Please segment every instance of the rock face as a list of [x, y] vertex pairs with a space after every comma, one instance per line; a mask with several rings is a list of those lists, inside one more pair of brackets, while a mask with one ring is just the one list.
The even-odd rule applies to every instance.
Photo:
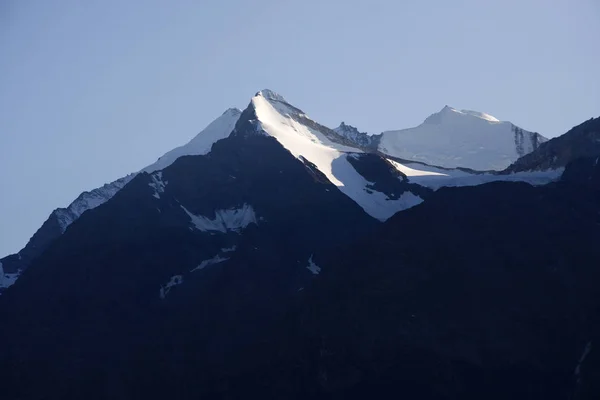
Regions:
[[597, 156], [600, 152], [600, 118], [593, 118], [575, 127], [563, 135], [559, 136], [539, 145], [538, 149], [524, 156], [518, 160], [507, 169], [512, 172], [536, 170], [547, 170], [560, 168], [566, 166], [570, 162], [579, 158], [592, 157]]
[[357, 145], [362, 147], [371, 149], [376, 150], [378, 146], [381, 135], [373, 135], [371, 136], [366, 133], [360, 131], [355, 127], [342, 122], [334, 131], [341, 136], [351, 141]]

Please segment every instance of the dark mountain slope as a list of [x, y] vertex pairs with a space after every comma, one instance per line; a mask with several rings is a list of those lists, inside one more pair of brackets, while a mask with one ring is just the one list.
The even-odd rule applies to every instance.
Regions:
[[345, 256], [334, 255], [324, 264], [324, 272], [289, 317], [290, 330], [282, 329], [277, 368], [256, 372], [255, 381], [281, 379], [280, 386], [293, 385], [296, 380], [303, 381], [300, 386], [324, 398], [362, 398], [367, 397], [437, 399], [550, 399], [597, 398], [600, 365], [595, 347], [584, 357], [586, 349], [600, 334], [599, 316], [600, 250], [597, 245], [600, 239], [600, 170], [593, 159], [571, 164], [563, 181], [552, 186], [540, 187], [511, 183], [496, 183], [466, 188], [440, 189], [421, 205], [398, 214], [385, 223], [379, 232], [357, 246]]
[[[292, 119], [276, 107], [287, 106], [277, 95], [265, 91], [245, 110], [229, 138], [216, 142], [206, 156], [182, 157], [161, 172], [140, 173], [104, 204], [84, 213], [37, 257], [19, 280], [0, 296], [0, 368], [2, 399], [297, 398], [540, 399], [597, 399], [600, 358], [594, 343], [600, 342], [600, 269], [600, 168], [597, 158], [572, 161], [559, 182], [541, 187], [508, 182], [433, 191], [416, 186], [378, 155], [343, 151], [343, 159], [366, 181], [364, 193], [381, 192], [384, 206], [408, 192], [428, 200], [380, 224], [329, 181], [313, 152], [312, 162], [300, 154], [297, 158], [280, 145], [299, 131], [277, 132], [282, 122], [299, 121], [331, 140], [335, 135], [292, 109]], [[263, 115], [274, 117], [267, 123], [258, 118], [254, 104], [263, 105]], [[279, 115], [266, 113], [272, 107]]]
[[600, 118], [593, 118], [573, 128], [566, 133], [560, 136], [540, 144], [538, 148], [532, 152], [522, 157], [510, 166], [506, 171], [513, 172], [532, 170], [542, 170], [559, 168], [566, 166], [569, 162], [574, 161], [579, 158], [596, 157], [600, 154]]
[[34, 259], [43, 253], [65, 230], [71, 223], [75, 220], [88, 208], [93, 208], [95, 205], [105, 201], [129, 182], [133, 178], [133, 173], [106, 185], [88, 192], [83, 192], [69, 207], [55, 209], [48, 218], [29, 240], [25, 247], [16, 254], [8, 255], [0, 260], [2, 264], [4, 271], [8, 273], [15, 273], [26, 270]]
[[[494, 183], [473, 187], [440, 189], [421, 205], [395, 215], [372, 234], [372, 223], [364, 222], [351, 201], [343, 212], [328, 207], [317, 227], [308, 210], [322, 210], [332, 190], [297, 160], [290, 159], [271, 138], [238, 135], [218, 143], [208, 157], [184, 157], [162, 173], [166, 191], [156, 200], [148, 186], [151, 176], [141, 175], [105, 205], [83, 215], [0, 301], [0, 312], [8, 327], [0, 335], [14, 345], [0, 357], [3, 377], [14, 383], [5, 389], [6, 398], [142, 398], [170, 396], [180, 398], [361, 398], [369, 396], [429, 399], [597, 399], [600, 364], [596, 349], [591, 344], [600, 339], [599, 309], [600, 257], [600, 169], [594, 158], [571, 163], [560, 182], [539, 188], [519, 183]], [[213, 234], [189, 231], [189, 221], [176, 209], [189, 202], [191, 213], [206, 212], [192, 204], [252, 204], [260, 220], [238, 233]], [[231, 188], [266, 185], [272, 191], [294, 194], [293, 206], [285, 216], [271, 213], [260, 204], [279, 204], [272, 198], [257, 197], [254, 189], [203, 191], [210, 179], [221, 181], [230, 175], [242, 180]], [[305, 267], [311, 250], [302, 243], [280, 245], [291, 223], [311, 238], [310, 246], [327, 245], [314, 257], [323, 272], [314, 280]], [[237, 247], [230, 260], [190, 274], [188, 269], [234, 243]], [[175, 274], [182, 274], [184, 281], [161, 300], [157, 288]], [[356, 214], [354, 224], [345, 224], [346, 234], [328, 226], [328, 221]], [[357, 237], [359, 225], [366, 238], [350, 246], [332, 247]], [[264, 160], [246, 165], [245, 160], [259, 150]], [[307, 198], [288, 187], [290, 181], [300, 185]], [[291, 221], [296, 209], [306, 209], [302, 219]], [[274, 175], [270, 161], [286, 166]], [[344, 196], [330, 200], [343, 205]]]
[[[85, 213], [32, 264], [15, 285], [0, 298], [0, 316], [3, 323], [0, 340], [4, 345], [0, 358], [0, 373], [10, 384], [3, 387], [3, 398], [136, 398], [148, 378], [152, 394], [191, 395], [206, 387], [211, 368], [235, 365], [226, 361], [266, 335], [272, 321], [285, 310], [290, 298], [315, 278], [308, 268], [311, 259], [318, 264], [321, 252], [352, 242], [379, 224], [323, 177], [287, 152], [275, 139], [257, 134], [248, 114], [231, 137], [218, 142], [207, 156], [183, 157], [160, 173], [140, 174], [104, 205]], [[195, 375], [194, 385], [182, 388], [179, 384], [183, 376]], [[212, 228], [203, 232], [196, 226]]]

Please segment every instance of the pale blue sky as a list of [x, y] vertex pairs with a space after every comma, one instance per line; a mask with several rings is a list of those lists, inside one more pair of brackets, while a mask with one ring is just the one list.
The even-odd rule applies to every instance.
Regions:
[[393, 0], [215, 1], [2, 0], [0, 8], [0, 257], [19, 250], [55, 207], [67, 206], [81, 191], [92, 189], [150, 164], [166, 151], [187, 141], [230, 106], [245, 107], [255, 92], [268, 87], [278, 92], [320, 122], [333, 127], [343, 120], [371, 133], [414, 126], [446, 104], [485, 112], [552, 137], [591, 117], [600, 115], [600, 52], [600, 3], [596, 0], [545, 0], [461, 1]]

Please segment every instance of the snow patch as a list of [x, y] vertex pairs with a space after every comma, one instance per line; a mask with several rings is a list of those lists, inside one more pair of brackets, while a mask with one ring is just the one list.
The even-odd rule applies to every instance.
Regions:
[[478, 174], [455, 169], [444, 169], [413, 163], [407, 163], [403, 164], [392, 160], [388, 160], [397, 170], [403, 173], [408, 177], [410, 182], [436, 190], [442, 187], [474, 186], [496, 181], [519, 182], [524, 182], [533, 185], [544, 185], [559, 179], [564, 171], [564, 168], [541, 171], [525, 171], [508, 174], [480, 173]]
[[223, 248], [222, 247], [221, 252], [225, 253], [230, 252], [234, 252], [237, 248], [238, 247], [234, 245], [231, 247], [227, 248]]
[[179, 285], [183, 283], [183, 276], [181, 275], [175, 275], [170, 278], [170, 280], [165, 285], [161, 286], [159, 294], [161, 299], [165, 299], [172, 287]]
[[160, 199], [160, 194], [165, 192], [165, 187], [167, 186], [168, 182], [169, 181], [163, 181], [162, 178], [162, 171], [159, 171], [151, 175], [152, 182], [148, 185], [154, 189], [154, 192], [153, 197]]
[[321, 268], [314, 263], [313, 259], [313, 255], [312, 254], [308, 261], [308, 266], [306, 267], [312, 274], [316, 275], [320, 274], [321, 270]]
[[3, 269], [2, 262], [0, 262], [0, 289], [5, 289], [13, 285], [16, 281], [20, 275], [20, 272], [14, 273], [5, 273]]
[[206, 268], [208, 266], [223, 262], [229, 260], [229, 258], [226, 258], [219, 255], [216, 255], [216, 256], [210, 259], [202, 261], [197, 267], [193, 268], [190, 272], [192, 272]]
[[245, 203], [242, 207], [222, 210], [216, 210], [214, 219], [207, 217], [193, 214], [186, 209], [183, 205], [181, 207], [190, 218], [192, 223], [196, 229], [206, 232], [215, 231], [225, 233], [228, 231], [233, 231], [238, 233], [249, 225], [252, 224], [257, 224], [257, 219], [253, 207]]
[[472, 116], [491, 122], [501, 122], [498, 119], [488, 114], [481, 112], [469, 110], [454, 110], [457, 112], [463, 114]]
[[397, 199], [391, 199], [386, 194], [372, 189], [374, 183], [367, 180], [355, 170], [352, 164], [348, 161], [347, 157], [357, 157], [357, 153], [341, 154], [340, 157], [333, 161], [332, 168], [336, 177], [343, 185], [337, 188], [352, 199], [370, 215], [375, 218], [382, 221], [386, 220], [396, 213], [414, 206], [422, 202], [424, 200], [410, 192], [405, 192]]

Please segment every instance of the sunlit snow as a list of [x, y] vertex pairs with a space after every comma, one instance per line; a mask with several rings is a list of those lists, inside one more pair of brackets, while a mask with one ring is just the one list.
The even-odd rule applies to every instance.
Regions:
[[180, 157], [188, 155], [203, 155], [209, 153], [213, 144], [219, 140], [228, 137], [233, 130], [241, 114], [240, 110], [235, 108], [231, 108], [210, 124], [189, 142], [168, 152], [161, 157], [154, 163], [144, 168], [141, 172], [146, 172], [151, 173], [158, 170], [161, 170], [167, 167]]
[[275, 138], [291, 153], [296, 157], [301, 157], [312, 163], [335, 185], [345, 194], [352, 199], [370, 215], [381, 220], [385, 220], [397, 212], [413, 206], [423, 201], [417, 196], [408, 192], [404, 193], [399, 199], [391, 200], [383, 193], [372, 190], [366, 190], [368, 185], [373, 184], [367, 181], [354, 168], [347, 158], [348, 156], [355, 157], [355, 153], [363, 153], [359, 149], [332, 142], [323, 133], [297, 121], [293, 117], [295, 113], [307, 119], [304, 114], [299, 114], [297, 109], [292, 108], [282, 101], [280, 96], [273, 96], [272, 92], [268, 91], [269, 95], [265, 96], [263, 91], [252, 99], [255, 110], [262, 129], [266, 134]]
[[456, 112], [462, 114], [470, 115], [490, 122], [501, 122], [501, 121], [494, 117], [488, 114], [481, 112], [469, 110], [458, 110], [452, 109]]
[[541, 171], [526, 171], [508, 174], [480, 173], [471, 173], [456, 169], [443, 169], [415, 163], [399, 163], [392, 160], [388, 160], [397, 170], [405, 174], [411, 182], [436, 190], [441, 187], [466, 186], [473, 186], [496, 181], [519, 182], [525, 182], [534, 185], [544, 185], [559, 179], [565, 168]]

